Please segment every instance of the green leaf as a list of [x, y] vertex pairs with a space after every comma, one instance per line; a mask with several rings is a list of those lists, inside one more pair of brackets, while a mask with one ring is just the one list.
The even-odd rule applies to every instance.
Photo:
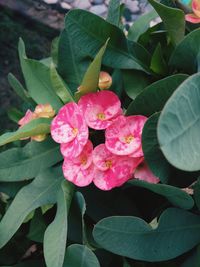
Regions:
[[45, 170], [44, 172], [37, 176], [37, 178], [30, 184], [22, 188], [18, 193], [5, 214], [0, 223], [0, 237], [1, 235], [0, 244], [1, 249], [12, 237], [18, 229], [23, 222], [26, 217], [30, 212], [43, 205], [55, 203], [56, 201], [56, 197], [58, 189], [60, 186], [61, 179], [63, 179], [61, 167], [57, 167], [59, 168]]
[[12, 148], [0, 154], [0, 181], [11, 182], [16, 181], [20, 181], [34, 178], [36, 176], [42, 171], [47, 168], [53, 165], [62, 160], [62, 155], [61, 157], [59, 146], [54, 142], [50, 139], [40, 143], [34, 141], [29, 143], [23, 148]]
[[198, 28], [187, 35], [182, 41], [175, 49], [171, 56], [169, 63], [173, 68], [177, 68], [178, 69], [183, 70], [188, 73], [194, 73], [197, 71], [198, 63], [198, 56], [200, 53], [200, 48], [198, 44], [199, 44], [200, 40], [200, 29]]
[[24, 116], [23, 112], [22, 112], [16, 108], [12, 108], [7, 111], [7, 116], [8, 114], [9, 119], [16, 123], [18, 123], [19, 120]]
[[192, 76], [182, 83], [167, 102], [160, 116], [158, 123], [158, 138], [162, 152], [169, 162], [176, 167], [182, 170], [189, 171], [193, 171], [200, 170], [200, 144], [199, 140], [200, 124], [200, 75], [199, 73]]
[[194, 250], [196, 251], [192, 251], [192, 253], [186, 260], [182, 265], [181, 263], [181, 267], [199, 267], [200, 257], [200, 245], [198, 245], [196, 249]]
[[95, 226], [93, 233], [96, 242], [105, 249], [114, 253], [120, 255], [135, 259], [153, 262], [163, 261], [174, 258], [184, 253], [192, 248], [200, 242], [200, 216], [195, 215], [186, 211], [174, 208], [170, 208], [163, 212], [159, 220], [159, 224], [156, 229], [152, 229], [146, 222], [139, 218], [135, 217], [121, 217], [117, 216], [113, 217], [109, 217], [102, 220]]
[[109, 3], [108, 12], [106, 20], [110, 23], [118, 27], [119, 27], [120, 23], [121, 14], [120, 5], [120, 0], [110, 0]]
[[128, 39], [132, 41], [138, 41], [138, 40], [140, 36], [141, 35], [149, 29], [149, 25], [151, 21], [157, 17], [158, 17], [158, 15], [156, 11], [154, 10], [151, 11], [145, 14], [140, 16], [133, 24], [129, 29], [128, 34]]
[[73, 184], [72, 184], [67, 181], [63, 181], [57, 195], [57, 211], [56, 216], [53, 222], [50, 224], [45, 232], [44, 239], [44, 255], [47, 267], [62, 267], [65, 255], [65, 251], [67, 238], [68, 224], [68, 214], [72, 199], [74, 191], [74, 187]]
[[129, 106], [126, 113], [128, 115], [141, 115], [150, 116], [156, 112], [157, 112], [161, 111], [165, 104], [172, 94], [177, 88], [188, 76], [183, 74], [176, 74], [163, 79], [153, 83], [144, 89], [144, 91], [139, 94], [136, 98]]
[[51, 120], [53, 119], [45, 118], [38, 118], [40, 119], [35, 119], [31, 121], [22, 127], [21, 127], [15, 132], [9, 132], [4, 134], [0, 136], [0, 146], [4, 145], [11, 142], [22, 139], [23, 138], [34, 136], [42, 134], [46, 134], [50, 132], [50, 128]]
[[166, 75], [167, 71], [167, 65], [163, 57], [163, 54], [162, 49], [160, 43], [157, 44], [159, 45], [157, 45], [155, 50], [152, 56], [150, 67], [151, 70], [155, 73], [159, 75]]
[[58, 96], [62, 101], [63, 103], [74, 102], [74, 99], [72, 95], [71, 94], [70, 90], [59, 75], [54, 65], [55, 64], [51, 64], [50, 71], [51, 81], [53, 88]]
[[21, 182], [0, 182], [0, 192], [3, 192], [4, 193], [11, 198], [14, 198], [18, 192], [21, 188], [28, 184], [28, 181], [23, 181]]
[[149, 167], [154, 174], [155, 176], [159, 177], [162, 183], [166, 183], [168, 181], [170, 174], [170, 165], [166, 160], [161, 150], [160, 149], [157, 137], [157, 127], [158, 119], [160, 114], [156, 113], [156, 114], [152, 115], [147, 121], [144, 126], [142, 134], [142, 149], [144, 153], [145, 160], [147, 161]]
[[8, 76], [8, 81], [10, 85], [19, 97], [25, 102], [31, 103], [32, 104], [34, 103], [32, 99], [30, 97], [28, 93], [24, 88], [22, 85], [12, 73], [9, 73]]
[[51, 83], [50, 72], [50, 68], [38, 61], [34, 60], [28, 59], [26, 55], [24, 43], [23, 42], [21, 38], [19, 41], [19, 48], [18, 46], [19, 52], [20, 62], [22, 70], [26, 84], [26, 86], [30, 95], [35, 101], [36, 103], [40, 104], [44, 104], [48, 103], [52, 105], [52, 106], [55, 110], [59, 110], [62, 105], [62, 103], [57, 96], [52, 87]]
[[88, 93], [97, 91], [99, 79], [99, 74], [101, 69], [101, 65], [102, 59], [106, 49], [109, 39], [108, 39], [104, 45], [97, 54], [92, 62], [89, 66], [83, 78], [83, 80], [76, 95], [79, 99], [82, 95], [84, 95]]
[[150, 4], [151, 4], [163, 21], [164, 24], [173, 44], [176, 45], [182, 41], [184, 37], [185, 31], [185, 16], [183, 11], [179, 9], [168, 7], [156, 1], [152, 0], [148, 0]]
[[28, 260], [30, 261], [26, 261], [16, 264], [17, 265], [7, 266], [0, 266], [1, 267], [36, 267], [34, 266], [41, 267], [45, 267], [45, 265], [43, 261], [35, 260]]
[[83, 245], [75, 244], [72, 245], [67, 248], [67, 249], [64, 262], [63, 267], [100, 267], [100, 265], [94, 253], [87, 247]]
[[194, 197], [195, 203], [199, 211], [200, 209], [200, 178], [198, 178], [198, 179], [194, 186]]
[[171, 185], [157, 184], [153, 184], [143, 181], [136, 179], [133, 180], [128, 182], [133, 186], [137, 186], [148, 189], [149, 190], [164, 197], [171, 203], [175, 206], [184, 209], [191, 209], [194, 205], [194, 203], [193, 198], [184, 191], [176, 187], [170, 186]]
[[143, 72], [134, 70], [123, 70], [123, 75], [124, 87], [127, 94], [130, 98], [134, 100], [144, 89], [150, 82], [149, 80], [149, 76]]
[[51, 46], [51, 57], [56, 67], [58, 63], [58, 51], [59, 41], [59, 37], [57, 37], [53, 39]]

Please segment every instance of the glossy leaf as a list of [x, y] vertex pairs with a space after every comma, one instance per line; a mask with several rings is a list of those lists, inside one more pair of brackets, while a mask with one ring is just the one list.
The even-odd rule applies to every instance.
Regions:
[[67, 248], [67, 249], [64, 262], [63, 267], [100, 267], [100, 265], [94, 253], [87, 247], [83, 245], [75, 244], [72, 245]]
[[183, 74], [176, 74], [163, 79], [153, 83], [144, 89], [144, 91], [139, 94], [136, 98], [129, 106], [126, 113], [128, 115], [137, 115], [135, 114], [141, 115], [150, 116], [156, 112], [157, 112], [161, 111], [165, 104], [172, 94], [178, 87], [188, 76]]
[[62, 267], [65, 255], [65, 251], [67, 238], [68, 224], [68, 214], [71, 203], [71, 201], [73, 196], [74, 186], [70, 183], [64, 180], [61, 185], [61, 187], [57, 195], [57, 211], [56, 216], [53, 222], [50, 224], [45, 232], [44, 239], [44, 255], [47, 267]]
[[5, 214], [0, 223], [0, 237], [1, 235], [0, 244], [1, 249], [10, 239], [15, 233], [23, 222], [26, 217], [30, 212], [43, 205], [55, 203], [56, 201], [56, 197], [59, 186], [60, 186], [61, 178], [63, 179], [62, 172], [60, 168], [55, 169], [49, 169], [40, 174], [32, 183], [22, 188], [18, 193]]
[[162, 151], [164, 155], [171, 164], [180, 169], [187, 171], [193, 171], [200, 170], [200, 145], [199, 141], [200, 123], [200, 74], [195, 74], [182, 83], [168, 101], [165, 106], [160, 116], [158, 123], [158, 138], [160, 145]]
[[159, 224], [156, 229], [152, 229], [149, 224], [137, 217], [121, 217], [117, 216], [113, 217], [109, 217], [102, 220], [95, 226], [93, 233], [96, 242], [105, 249], [114, 253], [120, 255], [135, 259], [153, 262], [163, 261], [177, 257], [192, 248], [200, 242], [200, 216], [195, 215], [186, 211], [174, 208], [170, 208], [163, 212], [159, 220]]

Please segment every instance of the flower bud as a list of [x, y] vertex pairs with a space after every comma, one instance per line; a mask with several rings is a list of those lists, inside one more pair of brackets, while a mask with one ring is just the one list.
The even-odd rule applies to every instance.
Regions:
[[50, 118], [54, 117], [55, 113], [55, 111], [50, 104], [40, 104], [36, 106], [34, 113], [39, 118]]
[[109, 73], [102, 71], [101, 71], [99, 76], [99, 80], [98, 87], [102, 90], [110, 88], [110, 87], [112, 84], [112, 78], [109, 74]]

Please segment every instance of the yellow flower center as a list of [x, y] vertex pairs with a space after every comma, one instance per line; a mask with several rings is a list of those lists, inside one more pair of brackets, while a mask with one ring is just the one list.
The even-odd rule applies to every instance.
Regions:
[[134, 140], [134, 136], [133, 135], [129, 135], [125, 137], [124, 136], [125, 142], [125, 143], [129, 144]]
[[106, 117], [104, 113], [98, 113], [97, 116], [98, 119], [101, 120], [105, 120]]
[[78, 133], [78, 129], [77, 128], [73, 128], [72, 132], [75, 137]]
[[107, 168], [111, 168], [112, 166], [112, 161], [111, 160], [107, 160], [105, 163], [105, 164]]
[[82, 166], [83, 165], [86, 165], [87, 163], [87, 157], [85, 156], [83, 156], [80, 161], [81, 161]]

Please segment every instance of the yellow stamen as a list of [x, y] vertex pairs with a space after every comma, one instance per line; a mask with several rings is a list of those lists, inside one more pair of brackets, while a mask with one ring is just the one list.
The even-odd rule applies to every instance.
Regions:
[[104, 113], [98, 113], [97, 116], [98, 119], [101, 120], [105, 120], [106, 117]]
[[87, 163], [87, 157], [84, 156], [80, 159], [82, 160], [80, 160], [82, 165], [86, 165]]
[[78, 133], [78, 129], [77, 128], [73, 128], [72, 132], [75, 137]]
[[125, 143], [129, 144], [134, 140], [134, 136], [133, 135], [129, 135], [125, 137], [124, 136], [125, 142]]
[[111, 168], [112, 166], [112, 161], [111, 160], [107, 160], [105, 163], [105, 164], [107, 168]]

